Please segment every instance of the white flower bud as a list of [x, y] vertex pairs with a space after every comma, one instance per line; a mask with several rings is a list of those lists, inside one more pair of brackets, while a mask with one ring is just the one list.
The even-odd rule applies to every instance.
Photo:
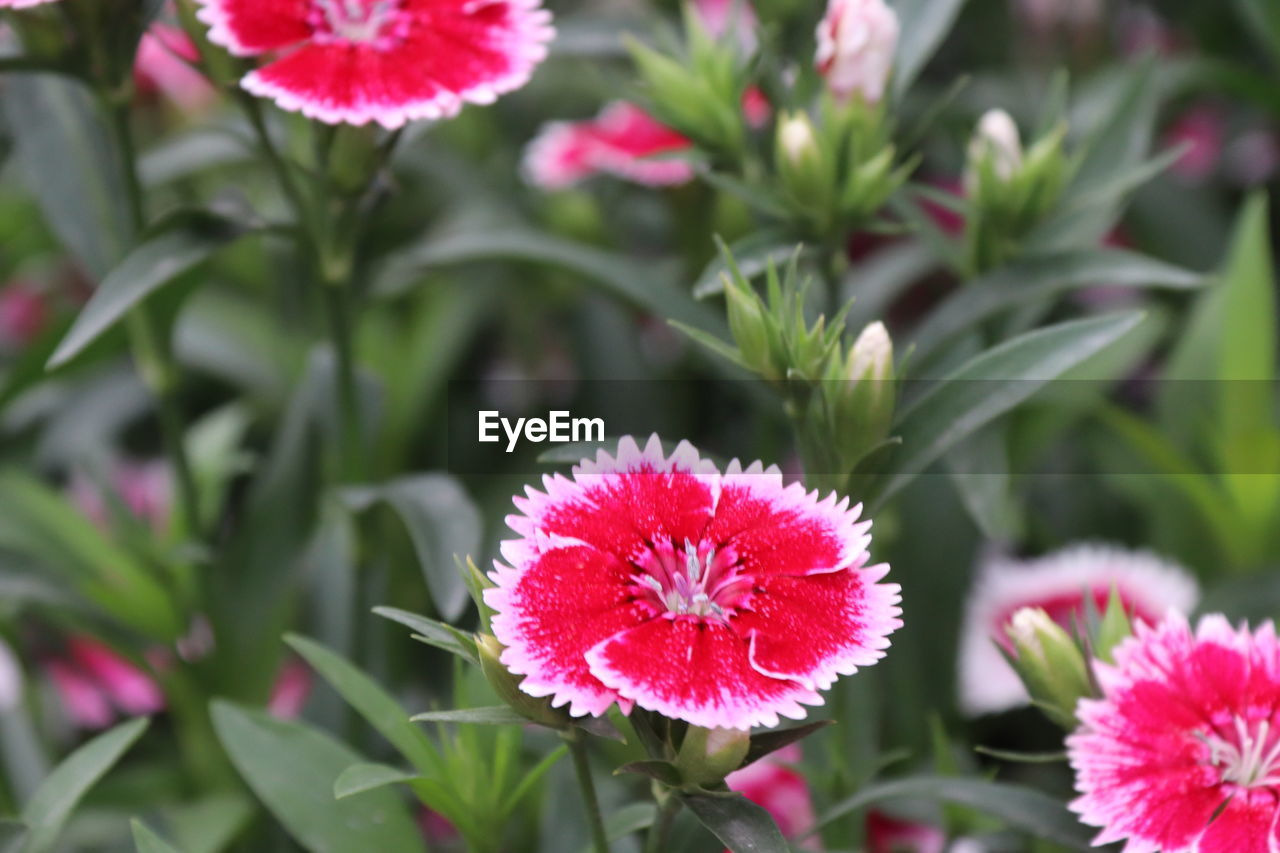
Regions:
[[778, 146], [791, 165], [799, 165], [816, 151], [816, 142], [813, 125], [805, 113], [797, 112], [784, 117], [778, 125]]
[[881, 0], [830, 0], [826, 13], [817, 30], [817, 48], [815, 63], [832, 93], [840, 100], [850, 100], [856, 93], [869, 103], [878, 103], [883, 97], [892, 67], [899, 34], [899, 23], [896, 14]]
[[6, 643], [0, 640], [0, 712], [12, 709], [21, 701], [23, 690], [23, 679], [21, 667], [15, 655]]
[[1002, 182], [1008, 182], [1020, 169], [1023, 162], [1023, 150], [1017, 125], [1005, 110], [993, 109], [984, 114], [979, 122], [969, 148], [969, 161], [966, 181], [972, 194], [976, 186], [979, 165], [989, 158], [994, 175]]

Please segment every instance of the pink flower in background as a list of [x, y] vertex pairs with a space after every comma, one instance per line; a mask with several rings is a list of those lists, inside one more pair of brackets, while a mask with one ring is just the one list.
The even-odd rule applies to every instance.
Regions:
[[1135, 620], [1155, 624], [1169, 611], [1190, 612], [1198, 598], [1198, 586], [1185, 570], [1154, 555], [1100, 545], [1075, 545], [1039, 558], [1023, 561], [998, 559], [981, 566], [967, 605], [959, 652], [960, 707], [969, 714], [993, 713], [1022, 705], [1029, 701], [1020, 680], [1001, 655], [996, 643], [1009, 648], [1006, 629], [1015, 612], [1024, 607], [1042, 608], [1057, 623], [1069, 630], [1073, 620], [1083, 619], [1088, 595], [1100, 612], [1104, 611], [1114, 587], [1127, 611]]
[[24, 685], [22, 666], [10, 647], [6, 642], [0, 639], [0, 713], [9, 710], [17, 706], [22, 700]]
[[32, 343], [47, 326], [50, 312], [45, 298], [34, 285], [23, 281], [14, 281], [0, 287], [0, 350], [20, 350]]
[[524, 158], [524, 171], [529, 182], [541, 188], [551, 190], [563, 189], [594, 175], [608, 174], [647, 186], [663, 186], [681, 184], [691, 180], [694, 173], [689, 163], [668, 156], [692, 150], [692, 144], [687, 138], [657, 121], [639, 107], [627, 102], [612, 102], [596, 118], [573, 122], [555, 122], [546, 125], [529, 145]]
[[694, 0], [693, 9], [703, 27], [715, 38], [719, 38], [728, 33], [732, 34], [745, 55], [754, 53], [758, 45], [756, 32], [758, 24], [757, 16], [750, 3], [745, 0]]
[[216, 97], [216, 91], [206, 78], [189, 63], [199, 60], [198, 50], [187, 34], [178, 27], [155, 22], [141, 38], [137, 52], [134, 71], [137, 88], [141, 94], [162, 94], [187, 112], [200, 112], [207, 108]]
[[506, 520], [521, 538], [503, 543], [502, 553], [510, 567], [497, 562], [485, 600], [494, 611], [493, 632], [505, 647], [502, 663], [525, 678], [520, 688], [576, 715], [603, 714], [615, 701], [626, 712], [634, 705], [700, 726], [737, 729], [777, 724], [779, 716], [803, 718], [803, 704], [821, 704], [820, 689], [884, 656], [889, 634], [901, 625], [898, 585], [880, 583], [888, 566], [867, 567], [870, 521], [859, 521], [860, 507], [783, 484], [781, 472], [756, 463], [744, 470], [735, 460], [723, 474], [684, 442], [668, 458], [655, 435], [642, 450], [631, 437], [621, 440], [615, 456], [604, 452], [574, 468], [572, 477], [546, 476], [542, 493], [531, 488], [514, 502], [521, 513]]
[[[145, 522], [158, 534], [168, 526], [171, 516], [173, 488], [171, 473], [166, 462], [155, 460], [146, 462], [120, 461], [114, 462], [109, 469], [108, 478], [115, 497], [139, 520]], [[87, 475], [77, 472], [71, 479], [70, 494], [73, 503], [100, 528], [107, 529], [110, 525], [109, 505], [99, 485]]]
[[[810, 789], [805, 777], [795, 768], [803, 758], [798, 744], [791, 744], [729, 775], [725, 780], [731, 790], [737, 791], [769, 812], [785, 838], [793, 839], [805, 834], [813, 827], [816, 819]], [[816, 838], [810, 843], [802, 846], [816, 850]]]
[[1113, 665], [1094, 663], [1104, 698], [1082, 700], [1077, 710], [1082, 727], [1066, 741], [1080, 796], [1070, 805], [1086, 824], [1102, 828], [1095, 845], [1126, 841], [1125, 851], [1189, 853], [1271, 853], [1280, 848], [1280, 645], [1271, 621], [1252, 632], [1245, 625], [1235, 630], [1222, 615], [1205, 616], [1193, 631], [1184, 616], [1173, 614], [1157, 626], [1139, 625], [1134, 635], [1115, 649]]
[[82, 634], [67, 639], [64, 653], [46, 662], [46, 669], [72, 722], [81, 728], [94, 729], [107, 727], [121, 714], [132, 716], [151, 714], [164, 709], [165, 701], [157, 683], [150, 675], [97, 640]]
[[828, 88], [837, 99], [846, 100], [858, 95], [870, 103], [878, 103], [883, 97], [892, 68], [899, 35], [899, 23], [895, 12], [881, 0], [831, 0], [816, 32], [817, 46], [815, 65], [826, 81]]
[[946, 835], [942, 830], [929, 824], [896, 818], [876, 809], [867, 813], [866, 829], [867, 853], [942, 853], [946, 846]]
[[458, 113], [464, 104], [489, 104], [501, 95], [523, 86], [544, 57], [553, 34], [549, 12], [540, 8], [536, 0], [216, 0], [200, 0], [200, 18], [210, 26], [209, 38], [239, 56], [268, 57], [268, 62], [244, 78], [243, 87], [252, 93], [275, 101], [280, 107], [326, 123], [363, 125], [374, 121], [391, 130], [413, 120], [448, 118]]
[[1171, 166], [1172, 172], [1188, 182], [1201, 182], [1211, 177], [1218, 168], [1226, 141], [1226, 126], [1224, 117], [1217, 109], [1206, 106], [1199, 106], [1186, 111], [1169, 127], [1164, 136], [1164, 147], [1169, 148], [1184, 147], [1183, 153]]
[[313, 677], [307, 665], [299, 659], [291, 657], [283, 663], [277, 676], [267, 706], [268, 712], [281, 719], [293, 719], [300, 716], [310, 695], [313, 683]]
[[1097, 26], [1101, 20], [1103, 11], [1102, 0], [1016, 0], [1017, 10], [1032, 28], [1041, 32], [1048, 32], [1059, 28], [1075, 31], [1087, 30]]
[[0, 0], [0, 9], [8, 8], [13, 9], [20, 9], [27, 8], [51, 2], [56, 2], [56, 0]]
[[742, 101], [742, 108], [744, 117], [748, 126], [754, 129], [759, 129], [765, 126], [773, 115], [773, 108], [767, 97], [759, 87], [752, 86], [745, 90]]
[[1242, 186], [1251, 187], [1266, 183], [1273, 179], [1280, 170], [1280, 135], [1274, 129], [1254, 129], [1243, 133], [1228, 146], [1223, 159], [1223, 169], [1230, 180]]

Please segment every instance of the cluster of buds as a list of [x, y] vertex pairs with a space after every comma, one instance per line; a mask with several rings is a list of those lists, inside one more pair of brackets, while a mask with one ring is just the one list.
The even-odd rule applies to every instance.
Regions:
[[881, 107], [857, 100], [842, 104], [827, 98], [817, 123], [804, 111], [781, 115], [777, 125], [774, 158], [781, 195], [794, 220], [804, 224], [806, 232], [824, 242], [866, 223], [906, 180], [915, 165], [897, 163], [896, 149], [889, 139], [890, 126]]
[[805, 312], [807, 286], [798, 282], [797, 261], [792, 262], [783, 277], [771, 263], [768, 268], [763, 299], [728, 256], [729, 271], [723, 276], [730, 329], [736, 345], [738, 362], [778, 388], [797, 427], [810, 475], [832, 474], [833, 484], [842, 486], [859, 462], [887, 440], [892, 426], [896, 397], [893, 345], [885, 325], [876, 321], [865, 328], [849, 348], [843, 342], [845, 327], [841, 316], [829, 323], [824, 315], [810, 323]]
[[731, 163], [740, 162], [746, 146], [747, 122], [742, 105], [747, 91], [746, 66], [752, 44], [730, 32], [714, 35], [692, 10], [685, 13], [686, 48], [682, 57], [673, 57], [633, 40], [627, 44], [642, 79], [656, 118], [695, 142], [700, 148]]
[[1013, 615], [1007, 627], [1006, 657], [1022, 681], [1033, 702], [1051, 721], [1069, 730], [1077, 727], [1076, 709], [1080, 699], [1101, 695], [1089, 662], [1093, 659], [1110, 662], [1115, 645], [1132, 634], [1132, 627], [1119, 595], [1113, 590], [1105, 613], [1099, 618], [1092, 613], [1084, 625], [1076, 624], [1069, 630], [1058, 624], [1044, 609], [1033, 607], [1022, 608]]
[[1061, 123], [1038, 140], [1028, 149], [1024, 149], [1017, 125], [1004, 110], [991, 110], [982, 117], [970, 142], [964, 184], [971, 208], [967, 235], [969, 272], [976, 274], [991, 269], [1009, 258], [1016, 250], [1020, 241], [1036, 226], [1057, 202], [1070, 176], [1072, 165], [1064, 150], [1066, 127]]

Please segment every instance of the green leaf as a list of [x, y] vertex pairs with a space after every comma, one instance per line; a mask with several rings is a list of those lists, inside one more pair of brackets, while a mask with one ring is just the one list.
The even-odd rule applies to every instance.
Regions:
[[338, 800], [381, 787], [419, 780], [423, 778], [417, 773], [382, 764], [372, 763], [361, 763], [345, 768], [334, 783], [334, 795]]
[[421, 474], [401, 478], [377, 487], [348, 489], [343, 494], [353, 508], [363, 511], [376, 502], [384, 501], [394, 509], [404, 523], [412, 540], [436, 609], [447, 620], [457, 619], [465, 610], [470, 598], [465, 581], [455, 564], [455, 556], [464, 558], [475, 554], [481, 545], [482, 519], [479, 511], [463, 487], [454, 477], [443, 474]]
[[464, 632], [436, 620], [396, 608], [381, 606], [373, 609], [375, 614], [399, 623], [416, 632], [416, 639], [459, 656], [475, 665], [479, 666], [479, 658], [474, 639]]
[[14, 139], [17, 170], [38, 202], [49, 225], [66, 248], [75, 255], [94, 278], [101, 278], [121, 259], [131, 240], [131, 215], [125, 201], [127, 196], [115, 145], [87, 88], [78, 81], [50, 74], [17, 74], [6, 77], [3, 99], [6, 120]]
[[898, 431], [903, 445], [889, 464], [888, 475], [876, 498], [880, 505], [916, 477], [951, 448], [1022, 403], [1064, 373], [1123, 337], [1143, 320], [1141, 313], [1126, 313], [1063, 323], [1028, 333], [978, 355], [906, 407], [900, 413]]
[[530, 722], [528, 717], [518, 713], [507, 706], [503, 705], [463, 709], [455, 709], [440, 711], [425, 712], [414, 715], [410, 719], [415, 722], [458, 723], [467, 723], [491, 725], [523, 725]]
[[965, 285], [937, 306], [913, 336], [913, 364], [926, 362], [957, 336], [969, 331], [987, 319], [1014, 308], [1046, 300], [1071, 290], [1102, 285], [1113, 287], [1185, 290], [1203, 286], [1203, 277], [1193, 272], [1126, 250], [1092, 248], [1030, 256]]
[[97, 737], [78, 749], [56, 767], [35, 792], [22, 811], [22, 821], [29, 829], [29, 837], [24, 849], [25, 853], [41, 853], [54, 849], [61, 830], [81, 799], [139, 738], [149, 725], [149, 718], [137, 718], [120, 725]]
[[659, 759], [648, 759], [629, 762], [620, 766], [614, 770], [614, 775], [625, 774], [632, 774], [645, 776], [672, 787], [679, 787], [684, 781], [679, 770], [672, 762]]
[[19, 821], [0, 817], [0, 851], [7, 853], [14, 853], [21, 850], [26, 837], [27, 829], [25, 825]]
[[412, 764], [424, 773], [439, 769], [441, 760], [438, 752], [427, 736], [410, 722], [409, 716], [395, 699], [356, 666], [319, 644], [304, 637], [290, 634], [284, 640], [300, 655], [372, 726], [400, 751]]
[[835, 724], [835, 720], [824, 719], [803, 724], [771, 729], [751, 735], [749, 749], [741, 765], [744, 767], [776, 751], [799, 741], [828, 726]]
[[979, 745], [974, 747], [974, 752], [1004, 761], [1015, 763], [1064, 763], [1069, 759], [1065, 751], [1040, 752], [1022, 752], [998, 749]]
[[1269, 51], [1273, 67], [1280, 70], [1280, 7], [1271, 0], [1235, 0], [1234, 4], [1247, 32], [1257, 40], [1259, 44]]
[[212, 703], [213, 726], [230, 759], [249, 786], [301, 846], [315, 853], [346, 853], [350, 851], [424, 851], [422, 838], [402, 799], [393, 790], [377, 789], [335, 801], [334, 782], [346, 768], [362, 761], [360, 756], [334, 738], [301, 723], [285, 721], [220, 700]]
[[709, 830], [733, 853], [787, 853], [790, 849], [773, 819], [765, 809], [739, 794], [700, 793], [681, 795], [681, 800], [705, 827]]
[[925, 800], [966, 806], [986, 815], [999, 819], [1010, 827], [1075, 850], [1090, 850], [1093, 831], [1081, 825], [1078, 820], [1060, 801], [1032, 789], [1008, 784], [973, 779], [923, 776], [880, 783], [866, 787], [853, 796], [835, 805], [819, 817], [815, 830], [842, 816], [882, 802], [901, 799]]
[[183, 211], [169, 217], [151, 229], [139, 244], [101, 282], [50, 359], [49, 367], [54, 368], [68, 362], [158, 290], [176, 280], [248, 231], [246, 227], [226, 217], [205, 211]]
[[257, 815], [257, 805], [248, 793], [239, 791], [213, 794], [170, 808], [166, 815], [169, 828], [177, 846], [186, 853], [222, 853]]
[[693, 300], [688, 293], [672, 287], [666, 277], [655, 273], [653, 264], [642, 264], [623, 257], [534, 230], [517, 227], [504, 229], [474, 228], [443, 233], [430, 238], [396, 259], [378, 278], [374, 290], [384, 296], [410, 289], [421, 271], [441, 266], [482, 261], [507, 260], [549, 265], [574, 272], [627, 302], [657, 315], [726, 336], [727, 325], [720, 313]]
[[657, 811], [656, 804], [649, 802], [639, 802], [627, 805], [611, 811], [605, 821], [606, 835], [610, 841], [616, 841], [626, 836], [646, 829], [652, 825], [656, 817]]
[[[797, 241], [772, 230], [764, 230], [753, 234], [728, 246], [727, 250], [742, 276], [750, 280], [765, 273], [770, 264], [783, 268], [797, 253]], [[692, 292], [695, 298], [702, 299], [724, 292], [722, 276], [729, 272], [723, 251], [717, 253], [700, 275], [694, 285]]]
[[134, 818], [131, 822], [131, 829], [137, 853], [181, 853], [178, 849], [166, 841], [148, 827], [141, 821]]
[[893, 0], [892, 5], [899, 17], [901, 34], [894, 64], [892, 84], [895, 98], [900, 98], [910, 87], [927, 63], [950, 32], [966, 0]]

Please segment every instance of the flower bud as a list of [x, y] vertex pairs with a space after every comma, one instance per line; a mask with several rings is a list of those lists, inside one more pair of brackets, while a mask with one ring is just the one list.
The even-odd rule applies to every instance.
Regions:
[[775, 147], [775, 161], [780, 180], [797, 211], [802, 211], [820, 223], [828, 222], [835, 193], [835, 175], [831, 166], [833, 161], [825, 152], [810, 117], [804, 111], [779, 116]]
[[1079, 644], [1041, 608], [1022, 608], [1015, 613], [1006, 630], [1011, 648], [1010, 662], [1017, 672], [1033, 701], [1051, 720], [1068, 729], [1076, 726], [1075, 709], [1080, 698], [1093, 695], [1094, 691], [1088, 673], [1088, 667]]
[[980, 120], [969, 146], [966, 188], [971, 195], [977, 195], [984, 168], [989, 168], [993, 176], [1001, 183], [1009, 183], [1022, 166], [1023, 154], [1019, 131], [1014, 121], [1005, 110], [993, 109], [984, 114]]
[[775, 364], [772, 352], [766, 307], [748, 283], [730, 275], [725, 275], [725, 290], [730, 331], [742, 359], [746, 366], [760, 374], [765, 380], [774, 381], [782, 378], [786, 366]]
[[899, 34], [899, 23], [896, 14], [881, 0], [830, 0], [827, 10], [817, 29], [816, 66], [836, 100], [846, 102], [856, 95], [868, 103], [878, 103], [883, 97], [891, 71]]
[[792, 166], [798, 167], [803, 163], [816, 157], [818, 153], [813, 126], [807, 115], [803, 113], [794, 113], [783, 117], [778, 126], [778, 148], [780, 152]]
[[750, 733], [745, 730], [716, 728], [710, 729], [690, 725], [675, 762], [685, 783], [693, 785], [707, 785], [721, 782], [728, 774], [738, 769], [747, 755], [750, 745]]
[[836, 416], [833, 426], [840, 453], [840, 462], [845, 472], [851, 471], [865, 455], [886, 439], [892, 424], [896, 399], [894, 362], [892, 341], [883, 323], [875, 322], [866, 327], [859, 336], [841, 365], [842, 374], [829, 384], [835, 397], [833, 408]]
[[569, 718], [566, 712], [552, 708], [549, 698], [532, 696], [522, 691], [519, 686], [524, 677], [512, 673], [501, 663], [500, 656], [504, 648], [496, 638], [488, 634], [477, 634], [476, 639], [477, 649], [483, 674], [501, 701], [533, 722], [556, 729], [566, 729], [569, 725]]

